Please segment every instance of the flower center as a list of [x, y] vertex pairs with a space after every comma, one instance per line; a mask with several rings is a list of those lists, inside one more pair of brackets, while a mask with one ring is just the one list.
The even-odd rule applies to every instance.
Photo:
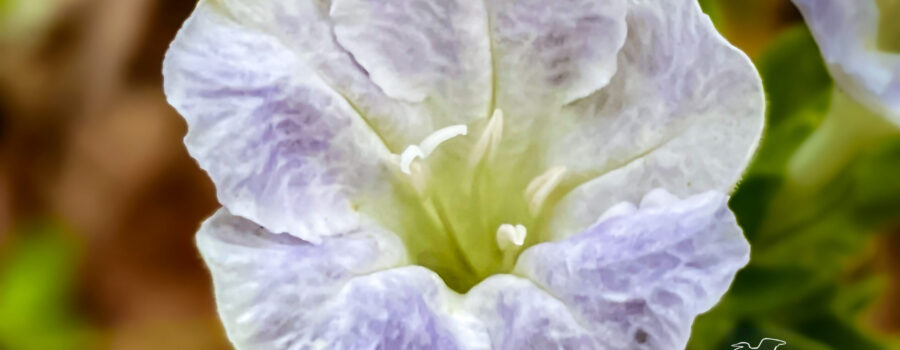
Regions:
[[450, 287], [459, 292], [465, 292], [482, 280], [494, 274], [510, 272], [520, 252], [544, 239], [544, 232], [552, 205], [558, 199], [553, 195], [567, 172], [563, 167], [541, 169], [538, 160], [526, 157], [531, 152], [504, 152], [504, 115], [499, 109], [486, 121], [472, 127], [479, 132], [470, 133], [467, 125], [457, 125], [443, 128], [426, 137], [419, 145], [410, 145], [392, 161], [396, 169], [396, 179], [403, 205], [401, 218], [386, 213], [397, 208], [378, 208], [386, 212], [367, 213], [398, 234], [406, 246], [413, 263], [426, 267], [439, 274]]
[[900, 18], [900, 0], [876, 0], [879, 9], [880, 17], [878, 31], [877, 45], [880, 50], [893, 53], [900, 53], [900, 22], [896, 19]]

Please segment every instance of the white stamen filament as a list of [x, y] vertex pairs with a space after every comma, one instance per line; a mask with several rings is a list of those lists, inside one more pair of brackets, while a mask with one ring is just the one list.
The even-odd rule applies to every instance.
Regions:
[[501, 224], [497, 231], [496, 238], [498, 246], [501, 250], [506, 251], [512, 248], [517, 248], [524, 245], [527, 234], [527, 228], [520, 224], [515, 225], [507, 224]]
[[416, 162], [412, 164], [411, 163], [409, 176], [411, 185], [416, 191], [420, 195], [425, 195], [426, 186], [427, 182], [426, 181], [428, 177], [428, 167], [420, 162]]
[[401, 171], [406, 174], [411, 175], [411, 165], [416, 158], [420, 158], [424, 159], [425, 155], [417, 145], [409, 145], [404, 151], [401, 155], [400, 158]]
[[565, 167], [558, 166], [550, 169], [533, 179], [526, 188], [525, 193], [525, 198], [527, 202], [529, 210], [533, 216], [539, 214], [547, 198], [562, 180], [566, 171]]
[[479, 139], [473, 148], [469, 162], [469, 167], [476, 167], [486, 156], [489, 160], [494, 157], [496, 153], [502, 138], [504, 117], [502, 110], [496, 109], [493, 114]]
[[462, 135], [466, 135], [468, 129], [466, 125], [454, 125], [437, 130], [427, 137], [418, 145], [410, 145], [404, 150], [400, 157], [400, 163], [401, 171], [407, 174], [411, 174], [410, 166], [416, 158], [425, 159], [441, 144], [455, 137]]

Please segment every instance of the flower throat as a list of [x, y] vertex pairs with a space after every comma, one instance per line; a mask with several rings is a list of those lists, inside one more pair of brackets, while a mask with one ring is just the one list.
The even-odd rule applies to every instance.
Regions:
[[[470, 133], [467, 125], [456, 125], [437, 130], [417, 145], [411, 145], [392, 160], [402, 208], [370, 208], [375, 211], [366, 213], [399, 235], [407, 249], [412, 263], [423, 266], [437, 273], [450, 288], [462, 293], [491, 275], [511, 272], [517, 257], [527, 247], [543, 241], [549, 214], [558, 197], [554, 196], [567, 171], [561, 167], [540, 170], [538, 160], [521, 157], [504, 157], [503, 146], [504, 114], [497, 109], [477, 133]], [[386, 214], [390, 210], [402, 210], [399, 221], [387, 222], [386, 218], [398, 216]]]
[[878, 27], [877, 45], [880, 50], [886, 51], [892, 53], [900, 53], [900, 22], [896, 19], [900, 18], [900, 0], [876, 0], [880, 16]]

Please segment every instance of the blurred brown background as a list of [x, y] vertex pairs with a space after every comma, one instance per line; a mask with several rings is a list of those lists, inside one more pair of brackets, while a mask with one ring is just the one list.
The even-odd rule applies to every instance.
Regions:
[[[48, 264], [49, 277], [42, 281], [52, 293], [38, 293], [25, 287], [0, 296], [0, 305], [35, 305], [0, 322], [0, 336], [23, 338], [12, 342], [22, 349], [110, 348], [115, 349], [229, 349], [214, 310], [210, 280], [193, 245], [193, 235], [200, 222], [218, 207], [210, 181], [187, 154], [180, 140], [186, 132], [184, 122], [166, 102], [161, 86], [161, 62], [170, 41], [195, 4], [190, 0], [0, 0], [0, 215], [0, 264], [14, 267], [18, 258], [28, 258], [31, 250], [40, 261], [43, 242], [57, 242], [46, 255], [71, 257]], [[727, 28], [720, 28], [733, 42], [755, 57], [782, 28], [800, 20], [788, 1], [762, 0], [734, 0], [732, 6], [720, 7], [730, 20]], [[8, 278], [38, 278], [30, 267]], [[60, 330], [46, 333], [48, 327]]]
[[70, 313], [93, 344], [114, 349], [228, 349], [215, 314], [209, 279], [193, 246], [193, 234], [202, 219], [217, 207], [211, 183], [186, 153], [181, 141], [186, 125], [166, 102], [161, 86], [161, 62], [170, 41], [195, 4], [190, 0], [28, 0], [0, 2], [6, 11], [0, 43], [0, 249], [22, 244], [11, 240], [27, 240], [35, 226], [62, 226], [66, 242], [79, 248]]

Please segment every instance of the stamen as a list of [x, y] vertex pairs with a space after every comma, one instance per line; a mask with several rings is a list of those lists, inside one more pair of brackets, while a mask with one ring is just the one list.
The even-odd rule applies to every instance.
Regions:
[[497, 231], [496, 238], [498, 246], [501, 250], [506, 251], [512, 248], [516, 248], [520, 247], [524, 244], [527, 233], [526, 227], [520, 224], [514, 226], [510, 224], [501, 224]]
[[467, 125], [454, 125], [437, 130], [427, 137], [418, 145], [410, 145], [404, 150], [400, 157], [400, 161], [401, 171], [407, 174], [411, 174], [410, 166], [416, 158], [425, 159], [441, 144], [457, 136], [463, 135], [467, 135]]
[[559, 166], [550, 169], [533, 179], [526, 188], [525, 193], [525, 198], [528, 204], [529, 210], [532, 215], [537, 215], [541, 210], [546, 199], [559, 184], [563, 178], [566, 171], [565, 167]]
[[501, 109], [496, 109], [492, 115], [488, 123], [474, 147], [469, 160], [469, 166], [474, 167], [486, 157], [490, 160], [494, 157], [502, 139], [504, 114]]
[[425, 195], [426, 185], [426, 180], [428, 177], [428, 167], [420, 162], [416, 162], [412, 164], [411, 163], [409, 176], [411, 185], [416, 191], [420, 195]]
[[424, 159], [426, 157], [420, 148], [416, 145], [409, 145], [400, 156], [400, 161], [401, 171], [409, 175], [411, 174], [410, 166], [416, 158], [420, 158]]

